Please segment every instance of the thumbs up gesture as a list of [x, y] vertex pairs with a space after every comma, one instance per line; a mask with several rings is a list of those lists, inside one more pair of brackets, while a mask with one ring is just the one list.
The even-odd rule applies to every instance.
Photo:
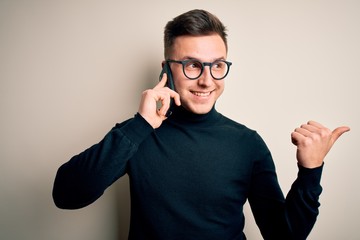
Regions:
[[296, 156], [299, 164], [306, 168], [314, 168], [318, 167], [322, 165], [325, 157], [332, 147], [338, 138], [344, 133], [350, 130], [350, 128], [346, 126], [339, 127], [333, 130], [333, 131], [314, 121], [310, 121], [306, 124], [304, 124], [294, 130], [291, 134], [291, 139], [293, 144], [297, 147], [297, 151]]

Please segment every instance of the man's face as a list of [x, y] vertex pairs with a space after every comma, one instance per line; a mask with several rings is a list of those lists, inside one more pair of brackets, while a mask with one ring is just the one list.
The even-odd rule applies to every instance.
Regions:
[[[184, 75], [181, 64], [175, 63], [170, 63], [174, 81], [175, 88], [180, 96], [182, 106], [189, 111], [198, 114], [204, 114], [209, 112], [212, 108], [216, 101], [222, 93], [224, 89], [224, 80], [216, 80], [211, 76], [209, 67], [205, 66], [203, 73], [198, 79], [190, 80]], [[196, 59], [202, 62], [212, 62], [220, 59], [225, 60], [227, 55], [225, 44], [218, 34], [212, 34], [214, 35], [202, 36], [181, 36], [176, 38], [170, 55], [170, 59], [175, 60], [181, 60]]]

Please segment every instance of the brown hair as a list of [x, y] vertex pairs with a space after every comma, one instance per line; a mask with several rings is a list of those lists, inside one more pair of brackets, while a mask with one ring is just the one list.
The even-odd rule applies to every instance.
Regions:
[[226, 28], [220, 20], [214, 15], [204, 10], [196, 9], [182, 14], [176, 17], [171, 21], [166, 24], [164, 32], [164, 54], [166, 59], [169, 56], [171, 48], [173, 44], [176, 37], [187, 35], [194, 36], [202, 36], [206, 35], [217, 34], [221, 37], [225, 44], [226, 50], [228, 49], [227, 42], [227, 37]]

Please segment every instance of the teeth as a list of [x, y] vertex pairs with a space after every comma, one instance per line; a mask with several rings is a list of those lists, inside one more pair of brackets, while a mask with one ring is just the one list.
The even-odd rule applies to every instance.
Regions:
[[194, 95], [201, 97], [205, 97], [210, 95], [210, 92], [193, 92]]

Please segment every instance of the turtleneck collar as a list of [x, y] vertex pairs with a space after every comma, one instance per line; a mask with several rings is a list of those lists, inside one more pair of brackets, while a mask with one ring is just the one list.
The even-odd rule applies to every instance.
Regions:
[[181, 106], [177, 107], [172, 108], [172, 114], [169, 116], [168, 120], [171, 122], [177, 122], [183, 124], [188, 124], [193, 125], [204, 124], [208, 125], [209, 124], [213, 124], [219, 120], [219, 119], [222, 115], [216, 111], [215, 106], [213, 106], [211, 110], [208, 113], [204, 114], [196, 114], [187, 110]]

